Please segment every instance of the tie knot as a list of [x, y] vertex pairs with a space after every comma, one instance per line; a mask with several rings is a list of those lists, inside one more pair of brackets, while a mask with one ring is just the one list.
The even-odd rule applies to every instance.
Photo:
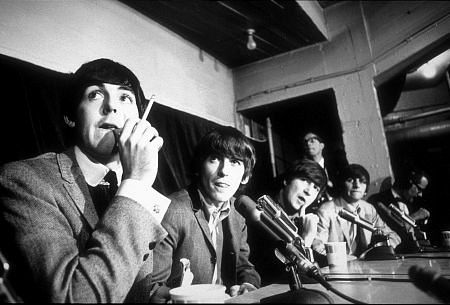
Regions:
[[115, 188], [117, 188], [117, 184], [118, 184], [116, 173], [113, 171], [111, 170], [105, 175], [104, 180], [104, 181], [109, 183], [110, 187]]

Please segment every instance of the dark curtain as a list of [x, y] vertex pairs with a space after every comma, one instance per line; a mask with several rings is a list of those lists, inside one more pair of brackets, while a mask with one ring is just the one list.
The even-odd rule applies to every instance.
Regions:
[[[1, 93], [1, 103], [2, 107], [0, 125], [2, 132], [2, 147], [0, 155], [0, 164], [16, 160], [33, 157], [39, 154], [51, 151], [62, 151], [70, 145], [61, 113], [61, 106], [70, 75], [50, 70], [6, 56], [0, 55]], [[203, 135], [219, 124], [155, 103], [152, 108], [149, 120], [164, 139], [164, 144], [159, 159], [158, 175], [154, 187], [166, 196], [189, 183], [190, 162], [195, 146]], [[254, 142], [257, 152], [257, 164], [254, 176], [249, 186], [250, 190], [260, 189], [258, 182], [265, 183], [265, 173], [264, 160], [268, 160], [268, 147], [266, 143]], [[256, 169], [263, 174], [257, 174]]]

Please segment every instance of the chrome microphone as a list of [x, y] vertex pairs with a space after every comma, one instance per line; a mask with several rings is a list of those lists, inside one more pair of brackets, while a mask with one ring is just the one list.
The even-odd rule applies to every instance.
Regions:
[[405, 222], [412, 226], [414, 228], [418, 227], [417, 226], [414, 219], [413, 219], [407, 215], [402, 211], [392, 204], [391, 205], [390, 203], [389, 208], [393, 213], [395, 215], [400, 218]]
[[338, 215], [344, 219], [345, 219], [360, 226], [365, 229], [371, 231], [372, 233], [376, 231], [376, 230], [373, 224], [365, 219], [359, 217], [359, 215], [348, 210], [343, 208], [338, 213]]
[[304, 243], [303, 239], [299, 235], [297, 226], [290, 220], [288, 216], [278, 203], [276, 203], [269, 195], [264, 195], [257, 199], [258, 209], [263, 211], [274, 220], [277, 224], [283, 228], [285, 232], [289, 234], [290, 237], [294, 240], [298, 239]]

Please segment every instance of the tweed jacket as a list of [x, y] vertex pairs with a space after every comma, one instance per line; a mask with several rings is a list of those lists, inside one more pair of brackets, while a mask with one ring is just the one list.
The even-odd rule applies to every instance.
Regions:
[[[313, 249], [322, 254], [326, 254], [324, 244], [325, 242], [340, 241], [345, 241], [347, 245], [348, 254], [354, 255], [348, 251], [351, 249], [350, 230], [352, 223], [338, 216], [339, 210], [345, 207], [345, 201], [339, 197], [331, 201], [326, 202], [322, 204], [317, 213], [319, 218], [317, 238], [313, 244]], [[361, 209], [359, 216], [369, 221], [377, 228], [381, 228], [384, 233], [389, 235], [390, 239], [390, 244], [394, 249], [400, 242], [400, 237], [388, 227], [380, 217], [373, 206], [364, 200], [359, 200], [359, 206]], [[372, 234], [369, 230], [361, 230], [363, 233], [360, 240], [362, 248], [366, 249], [370, 243]]]
[[138, 203], [126, 197], [115, 196], [101, 219], [98, 217], [83, 175], [75, 159], [73, 148], [63, 153], [47, 153], [31, 159], [6, 164], [0, 171], [0, 211], [1, 249], [12, 266], [11, 279], [16, 291], [24, 301], [67, 302], [110, 302], [137, 301], [148, 302], [152, 268], [152, 249], [156, 242], [164, 238], [167, 233], [151, 214]]
[[[182, 257], [190, 260], [190, 268], [194, 276], [192, 284], [211, 283], [213, 277], [214, 267], [217, 258], [217, 254], [213, 246], [207, 220], [196, 187], [191, 185], [188, 189], [183, 189], [169, 196], [171, 203], [161, 223], [168, 232], [167, 237], [155, 247], [154, 256], [154, 267], [153, 282], [172, 287], [179, 286], [179, 280], [182, 270], [179, 262]], [[228, 226], [230, 239], [224, 238], [221, 269], [224, 285], [228, 287], [246, 282], [250, 283], [257, 287], [260, 287], [260, 277], [248, 259], [250, 251], [247, 241], [247, 227], [244, 219], [236, 210], [234, 206], [234, 198], [232, 198], [229, 216], [222, 221], [224, 234]]]

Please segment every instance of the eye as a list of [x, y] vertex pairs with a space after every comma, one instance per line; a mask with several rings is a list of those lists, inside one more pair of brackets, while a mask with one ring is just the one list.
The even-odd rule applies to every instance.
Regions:
[[104, 96], [104, 94], [101, 89], [96, 89], [91, 91], [90, 91], [87, 96], [90, 101], [92, 101], [103, 100]]
[[242, 160], [236, 159], [231, 159], [230, 162], [234, 165], [241, 165], [243, 163]]
[[344, 181], [348, 183], [353, 183], [354, 181], [354, 179], [352, 178], [348, 178]]
[[135, 101], [134, 96], [130, 95], [132, 94], [126, 93], [122, 93], [120, 97], [120, 101], [124, 103], [134, 104]]

